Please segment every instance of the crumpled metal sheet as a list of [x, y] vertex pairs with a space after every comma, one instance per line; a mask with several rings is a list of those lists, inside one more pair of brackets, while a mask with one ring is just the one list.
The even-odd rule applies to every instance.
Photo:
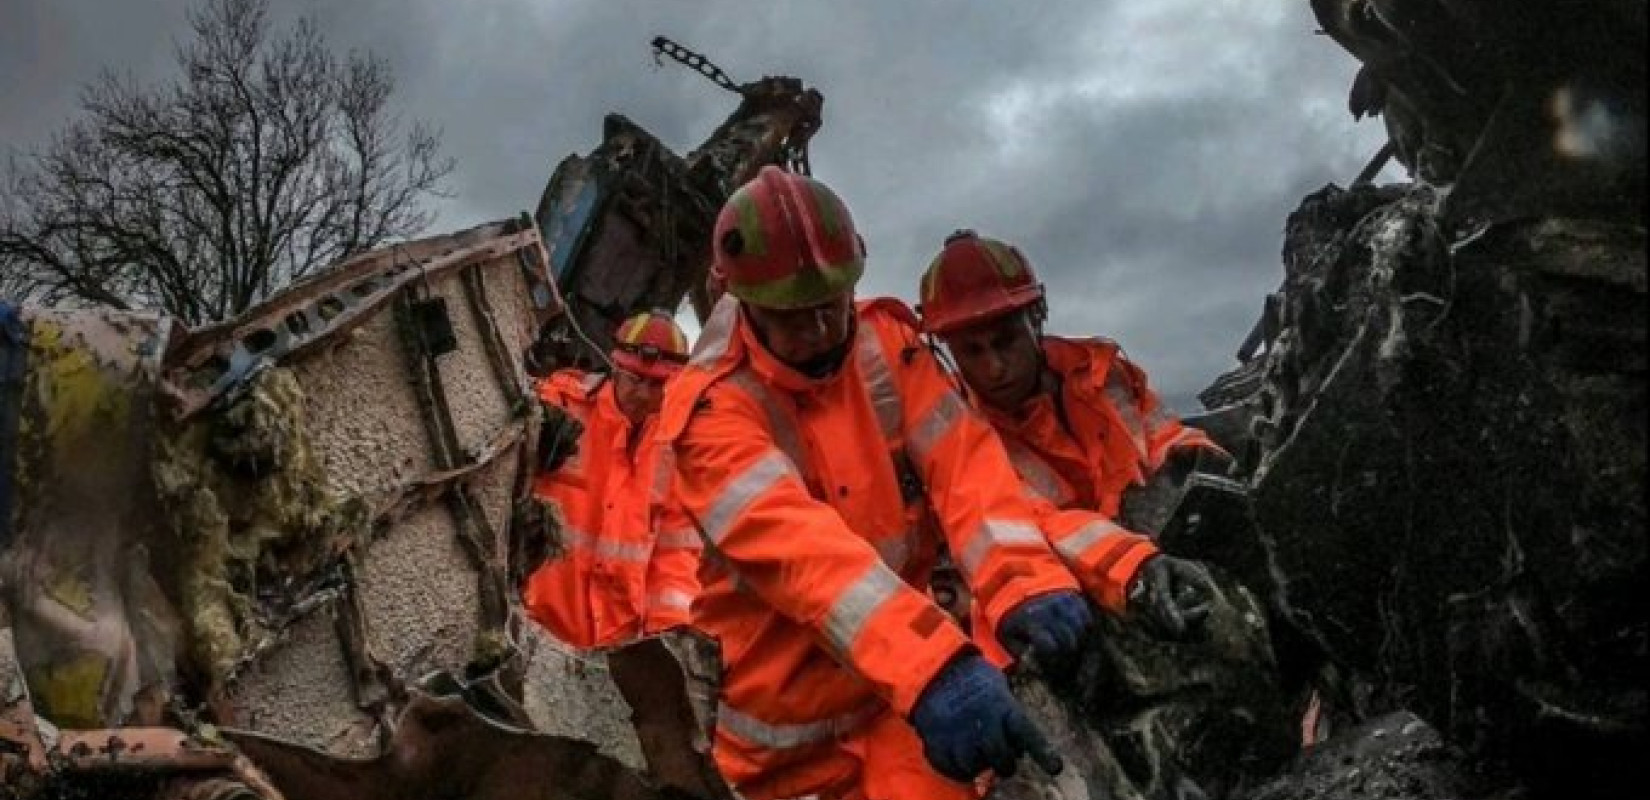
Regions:
[[[533, 225], [515, 220], [366, 253], [228, 323], [190, 332], [157, 315], [82, 309], [5, 308], [0, 474], [14, 507], [0, 545], [0, 597], [39, 714], [69, 729], [158, 723], [172, 695], [206, 706], [207, 718], [332, 742], [334, 719], [371, 722], [376, 702], [358, 686], [327, 692], [305, 664], [338, 662], [369, 648], [348, 666], [390, 683], [437, 666], [451, 668], [503, 658], [506, 559], [513, 550], [512, 511], [530, 479], [525, 453], [535, 425], [525, 416], [528, 382], [519, 360], [551, 307], [537, 290], [548, 278], [544, 253]], [[408, 386], [404, 335], [381, 295], [392, 288], [445, 302], [457, 348], [431, 367], [442, 378], [440, 397], [417, 396]], [[297, 623], [337, 607], [340, 594], [365, 624], [365, 635], [324, 634], [302, 658], [259, 669], [286, 648]], [[263, 356], [239, 383], [217, 388], [214, 357], [244, 345]], [[458, 463], [433, 459], [424, 405], [444, 409]], [[172, 404], [179, 392], [193, 392], [195, 415], [178, 422]], [[462, 493], [465, 507], [450, 513], [437, 501]], [[362, 533], [368, 513], [377, 527], [371, 539]], [[239, 719], [240, 708], [271, 713]]]
[[177, 615], [150, 575], [146, 521], [156, 519], [146, 466], [152, 398], [159, 362], [176, 329], [168, 320], [151, 314], [25, 308], [19, 318], [26, 329], [28, 370], [23, 378], [12, 463], [16, 529], [0, 556], [0, 596], [11, 617], [19, 662], [40, 712], [64, 727], [101, 728], [130, 722], [146, 688], [152, 690], [151, 701], [163, 696], [173, 677], [172, 654], [178, 635]]

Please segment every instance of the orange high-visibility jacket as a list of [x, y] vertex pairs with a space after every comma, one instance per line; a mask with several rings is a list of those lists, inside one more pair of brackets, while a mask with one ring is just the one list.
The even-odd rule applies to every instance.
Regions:
[[1183, 425], [1161, 402], [1148, 386], [1145, 373], [1122, 355], [1116, 343], [1102, 339], [1077, 340], [1048, 336], [1042, 340], [1049, 367], [1060, 376], [1065, 423], [1051, 396], [1039, 396], [1017, 415], [982, 406], [985, 415], [1002, 438], [1018, 473], [1032, 490], [1059, 507], [1093, 509], [1113, 518], [1118, 513], [1125, 489], [1145, 483], [1175, 451], [1187, 448], [1219, 449], [1203, 431]]
[[698, 589], [696, 574], [702, 542], [673, 498], [674, 471], [668, 448], [661, 446], [655, 434], [657, 417], [650, 417], [638, 432], [617, 406], [610, 380], [565, 369], [540, 382], [539, 391], [542, 400], [567, 411], [584, 425], [577, 452], [556, 471], [536, 476], [535, 496], [556, 503], [564, 519], [565, 554], [540, 566], [530, 577], [523, 595], [528, 614], [561, 640], [583, 649], [617, 644], [688, 622], [690, 605]]
[[[913, 314], [895, 299], [860, 303], [852, 353], [833, 376], [813, 380], [785, 366], [758, 344], [734, 297], [724, 297], [705, 327], [689, 365], [667, 390], [660, 432], [675, 448], [680, 498], [707, 541], [694, 623], [721, 641], [725, 672], [716, 746], [719, 767], [743, 791], [782, 773], [815, 775], [823, 783], [831, 746], [888, 709], [905, 716], [935, 673], [967, 644], [967, 637], [924, 593], [942, 533], [987, 615], [999, 616], [1032, 596], [1078, 587], [1049, 544], [1085, 561], [1112, 584], [1104, 594], [1112, 609], [1122, 609], [1126, 582], [1153, 546], [1092, 513], [1064, 512], [1026, 497], [995, 434], [965, 403], [918, 338]], [[784, 781], [787, 790], [807, 795], [808, 777]]]

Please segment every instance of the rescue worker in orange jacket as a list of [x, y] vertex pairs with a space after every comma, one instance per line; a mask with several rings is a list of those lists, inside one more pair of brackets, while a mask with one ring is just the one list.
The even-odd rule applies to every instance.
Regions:
[[565, 461], [537, 475], [534, 495], [558, 506], [564, 523], [565, 554], [540, 566], [528, 579], [523, 595], [528, 614], [558, 639], [582, 649], [611, 646], [689, 622], [690, 605], [696, 593], [700, 539], [672, 497], [674, 473], [668, 449], [660, 445], [655, 433], [664, 384], [687, 362], [687, 340], [670, 316], [658, 311], [633, 315], [616, 330], [611, 375], [560, 370], [539, 383], [540, 400], [573, 416], [583, 427], [576, 450]]
[[1153, 544], [1089, 512], [1063, 512], [1024, 495], [997, 437], [960, 397], [920, 339], [913, 313], [894, 299], [855, 303], [853, 289], [864, 268], [864, 251], [848, 209], [819, 181], [768, 167], [724, 204], [713, 233], [714, 267], [727, 291], [707, 322], [689, 365], [667, 390], [660, 433], [675, 448], [680, 498], [707, 542], [693, 624], [719, 639], [725, 668], [714, 753], [725, 778], [751, 800], [798, 797], [941, 800], [976, 796], [968, 781], [988, 769], [1012, 775], [1019, 755], [1030, 753], [1046, 770], [1058, 770], [1060, 761], [1011, 695], [1003, 675], [983, 659], [963, 631], [923, 593], [943, 535], [978, 600], [1011, 645], [1054, 660], [1072, 652], [1092, 619], [1072, 574], [1050, 548], [1086, 565], [1105, 607], [1120, 613], [1139, 566], [1157, 554]]
[[[941, 341], [952, 357], [972, 404], [995, 426], [1028, 490], [1064, 508], [1095, 509], [1115, 519], [1130, 489], [1209, 461], [1218, 466], [1228, 458], [1202, 431], [1183, 425], [1150, 390], [1144, 371], [1123, 357], [1115, 343], [1102, 339], [1077, 340], [1042, 335], [1046, 297], [1029, 262], [1015, 247], [963, 230], [949, 237], [921, 280], [920, 297], [924, 331]], [[1264, 761], [1287, 754], [1290, 731], [1285, 714], [1245, 713], [1246, 722], [1229, 728], [1221, 720], [1236, 719], [1232, 712], [1277, 689], [1270, 634], [1277, 629], [1259, 619], [1266, 611], [1228, 579], [1213, 576], [1194, 563], [1158, 557], [1144, 567], [1137, 587], [1160, 598], [1138, 606], [1147, 638], [1117, 625], [1106, 625], [1107, 645], [1086, 653], [1097, 673], [1137, 677], [1111, 686], [1090, 708], [1124, 730], [1153, 730], [1158, 744], [1122, 743], [1103, 733], [1101, 741], [1136, 752], [1128, 780], [1134, 787], [1221, 785], [1233, 775], [1203, 745], [1212, 726], [1236, 732], [1243, 743], [1220, 753], [1220, 759]], [[977, 631], [983, 648], [991, 650], [991, 630]], [[1181, 640], [1180, 646], [1163, 647], [1162, 639]]]
[[[1221, 460], [1227, 456], [1203, 431], [1183, 425], [1148, 386], [1145, 372], [1122, 356], [1117, 343], [1101, 338], [1078, 340], [1042, 334], [1047, 309], [1044, 291], [1027, 259], [1012, 245], [962, 230], [950, 236], [921, 279], [919, 308], [924, 331], [942, 341], [955, 363], [971, 402], [998, 431], [1020, 476], [1031, 491], [1059, 507], [1097, 510], [1112, 519], [1119, 514], [1125, 489], [1144, 484], [1155, 473], [1176, 459], [1194, 460], [1200, 452]], [[1197, 620], [1176, 618], [1174, 611], [1199, 607], [1189, 600], [1152, 606], [1171, 616], [1157, 621], [1163, 634], [1178, 636]], [[1175, 569], [1186, 565], [1162, 558], [1153, 568]], [[1198, 583], [1188, 572], [1183, 580]]]

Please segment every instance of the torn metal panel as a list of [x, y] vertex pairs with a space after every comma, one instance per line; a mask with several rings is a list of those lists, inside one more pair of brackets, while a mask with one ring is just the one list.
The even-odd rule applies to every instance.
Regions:
[[258, 764], [286, 796], [311, 800], [410, 800], [461, 797], [473, 800], [664, 800], [694, 797], [654, 788], [619, 762], [601, 754], [588, 742], [544, 735], [494, 722], [477, 713], [462, 698], [439, 698], [415, 691], [403, 712], [395, 719], [394, 733], [383, 753], [371, 759], [345, 759], [247, 730], [225, 729], [222, 735]]
[[581, 653], [555, 640], [534, 623], [527, 622], [521, 632], [521, 645], [526, 666], [523, 689], [523, 703], [536, 729], [549, 734], [578, 738], [595, 744], [601, 752], [639, 771], [646, 769], [646, 759], [637, 732], [630, 721], [631, 709], [611, 678], [605, 655], [598, 653]]
[[720, 676], [719, 650], [715, 642], [697, 632], [675, 631], [633, 642], [610, 651], [606, 656], [611, 677], [631, 709], [631, 720], [639, 740], [650, 777], [658, 786], [675, 789], [704, 800], [734, 800], [734, 796], [717, 770], [711, 754], [711, 735]]
[[563, 284], [570, 282], [584, 243], [596, 228], [595, 223], [603, 209], [604, 192], [592, 160], [574, 155], [567, 157], [558, 165], [541, 197], [537, 214], [543, 239], [549, 254], [553, 279]]
[[[342, 753], [368, 754], [405, 697], [409, 681], [431, 670], [489, 669], [511, 659], [507, 562], [522, 531], [512, 529], [516, 497], [525, 481], [534, 419], [528, 416], [528, 380], [519, 356], [532, 342], [542, 310], [516, 256], [525, 234], [492, 225], [497, 241], [476, 241], [473, 233], [406, 245], [415, 258], [422, 252], [433, 267], [326, 347], [298, 353], [258, 379], [288, 371], [304, 389], [301, 409], [317, 475], [306, 495], [356, 504], [364, 510], [365, 527], [335, 526], [320, 539], [330, 542], [330, 556], [313, 571], [284, 569], [259, 578], [255, 618], [293, 626], [307, 655], [300, 663], [281, 659], [282, 631], [268, 629], [265, 638], [276, 643], [263, 660], [285, 667], [253, 670], [227, 687], [238, 724], [297, 736], [305, 743]], [[333, 623], [309, 624], [303, 617], [321, 613]], [[404, 312], [419, 305], [432, 310], [426, 318]], [[291, 681], [290, 669], [316, 679]], [[286, 608], [307, 608], [303, 615], [280, 614]], [[345, 675], [348, 690], [340, 692], [336, 675]], [[463, 253], [490, 255], [477, 261]]]

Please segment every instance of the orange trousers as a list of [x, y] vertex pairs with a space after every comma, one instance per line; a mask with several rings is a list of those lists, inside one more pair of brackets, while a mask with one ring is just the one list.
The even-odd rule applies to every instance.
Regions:
[[792, 764], [741, 780], [732, 774], [728, 776], [742, 796], [751, 800], [791, 800], [802, 796], [822, 800], [977, 800], [982, 794], [973, 786], [952, 781], [934, 771], [923, 754], [921, 742], [911, 725], [889, 710], [803, 764]]

